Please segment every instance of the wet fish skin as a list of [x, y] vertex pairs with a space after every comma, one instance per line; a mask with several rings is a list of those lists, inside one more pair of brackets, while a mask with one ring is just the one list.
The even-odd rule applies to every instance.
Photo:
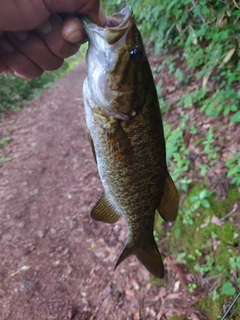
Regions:
[[121, 215], [125, 218], [128, 228], [128, 240], [118, 260], [115, 268], [130, 255], [135, 255], [139, 260], [155, 277], [163, 278], [164, 270], [162, 259], [153, 236], [155, 211], [157, 210], [166, 221], [176, 220], [179, 198], [176, 188], [167, 170], [165, 144], [162, 121], [156, 90], [150, 67], [145, 52], [140, 33], [133, 21], [131, 9], [127, 7], [108, 19], [116, 26], [103, 28], [98, 27], [84, 20], [84, 26], [90, 40], [87, 56], [87, 77], [84, 83], [83, 92], [86, 121], [89, 132], [89, 138], [97, 164], [99, 173], [105, 192], [91, 212], [92, 219], [114, 224]]

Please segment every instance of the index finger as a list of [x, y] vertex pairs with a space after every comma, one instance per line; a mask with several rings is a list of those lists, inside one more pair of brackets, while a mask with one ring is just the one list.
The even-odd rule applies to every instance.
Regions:
[[[76, 15], [69, 15], [65, 20], [64, 18], [62, 33], [63, 38], [68, 42], [82, 44], [87, 41], [87, 36], [80, 20]], [[99, 6], [97, 11], [95, 6], [94, 8], [89, 9], [88, 7], [79, 9], [76, 13], [87, 14], [92, 22], [102, 27], [106, 25], [106, 16], [104, 11], [102, 7], [100, 6]]]
[[93, 2], [91, 1], [88, 1], [85, 6], [81, 7], [76, 13], [80, 14], [84, 14], [88, 15], [90, 19], [93, 23], [103, 27], [106, 25], [107, 20], [106, 15], [101, 5], [97, 5], [98, 1], [92, 1], [96, 3], [94, 4], [96, 5], [89, 5]]

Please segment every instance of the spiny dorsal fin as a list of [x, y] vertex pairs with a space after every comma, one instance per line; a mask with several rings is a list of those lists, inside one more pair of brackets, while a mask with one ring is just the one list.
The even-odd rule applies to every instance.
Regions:
[[164, 274], [164, 268], [162, 258], [155, 241], [152, 237], [152, 241], [148, 242], [144, 240], [145, 241], [140, 247], [136, 247], [132, 244], [128, 242], [126, 244], [115, 266], [115, 270], [121, 262], [125, 260], [128, 257], [132, 255], [136, 255], [137, 259], [143, 264], [148, 271], [156, 277], [161, 278], [163, 278]]
[[157, 209], [159, 213], [164, 220], [168, 222], [171, 221], [175, 221], [178, 213], [179, 199], [179, 195], [175, 185], [169, 173], [168, 172], [165, 180], [164, 191], [163, 197], [159, 206]]
[[98, 201], [94, 207], [91, 212], [91, 216], [94, 220], [103, 222], [108, 223], [112, 223], [116, 222], [119, 218], [120, 217], [113, 206], [111, 204], [108, 200], [105, 194], [105, 192], [100, 199]]

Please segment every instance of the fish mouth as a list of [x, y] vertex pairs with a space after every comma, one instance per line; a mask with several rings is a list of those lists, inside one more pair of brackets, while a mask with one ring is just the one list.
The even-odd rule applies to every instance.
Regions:
[[[126, 32], [132, 24], [132, 11], [131, 7], [125, 7], [119, 12], [107, 17], [107, 21], [105, 26], [101, 27], [92, 23], [89, 18], [85, 16], [81, 18], [83, 25], [88, 37], [93, 43], [97, 42], [98, 46], [102, 46], [101, 45], [102, 40], [107, 41], [109, 45], [116, 43]], [[99, 37], [102, 39], [100, 41]]]
[[111, 16], [107, 17], [107, 22], [106, 27], [111, 28], [117, 28], [115, 27], [121, 28], [127, 25], [132, 15], [132, 11], [131, 7], [124, 7], [120, 12], [116, 13]]
[[128, 110], [118, 108], [116, 100], [122, 95], [126, 95], [128, 96], [135, 91], [135, 88], [130, 86], [117, 88], [119, 87], [111, 84], [117, 80], [110, 81], [110, 76], [119, 60], [119, 52], [124, 51], [129, 30], [133, 26], [132, 11], [131, 7], [125, 7], [125, 8], [111, 16], [107, 17], [107, 21], [105, 26], [101, 27], [93, 23], [86, 17], [81, 18], [85, 30], [89, 39], [89, 44], [86, 59], [88, 71], [87, 76], [91, 93], [95, 98], [96, 105], [108, 114], [120, 120], [127, 121], [131, 119], [134, 115], [128, 113]]

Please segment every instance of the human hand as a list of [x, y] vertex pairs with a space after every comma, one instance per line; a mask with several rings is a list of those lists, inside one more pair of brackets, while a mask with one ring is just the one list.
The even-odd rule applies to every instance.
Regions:
[[[46, 70], [54, 70], [60, 67], [63, 63], [64, 59], [76, 53], [82, 43], [86, 42], [86, 35], [80, 21], [74, 14], [87, 14], [93, 22], [99, 25], [104, 26], [106, 22], [105, 14], [99, 4], [99, 0], [70, 0], [66, 1], [52, 0], [22, 0], [21, 2], [10, 0], [0, 0], [0, 73], [12, 73], [20, 77], [28, 79], [40, 76]], [[64, 21], [57, 13], [71, 13]]]

